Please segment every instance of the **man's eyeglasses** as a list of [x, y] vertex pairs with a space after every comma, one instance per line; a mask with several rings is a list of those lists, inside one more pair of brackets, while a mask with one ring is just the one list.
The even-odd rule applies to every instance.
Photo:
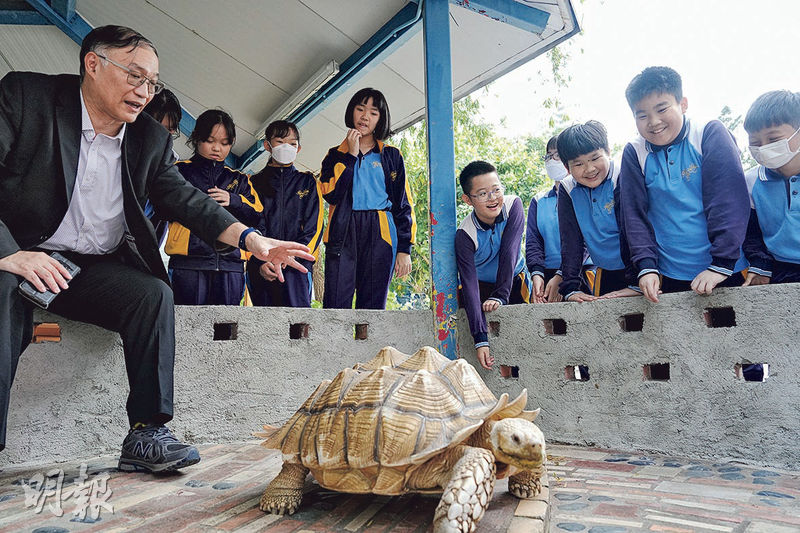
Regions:
[[157, 94], [164, 89], [164, 84], [159, 81], [154, 81], [149, 78], [148, 77], [138, 73], [123, 65], [114, 61], [103, 55], [95, 52], [97, 56], [107, 61], [113, 65], [127, 72], [127, 81], [131, 86], [138, 87], [146, 83], [149, 94]]
[[504, 190], [503, 186], [498, 186], [489, 191], [482, 191], [475, 195], [470, 194], [471, 197], [476, 199], [482, 203], [489, 201], [491, 198], [503, 196]]

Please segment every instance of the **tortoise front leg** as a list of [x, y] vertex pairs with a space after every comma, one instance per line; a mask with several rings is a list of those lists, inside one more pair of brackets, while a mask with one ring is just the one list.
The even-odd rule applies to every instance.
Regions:
[[299, 507], [302, 499], [305, 480], [309, 470], [300, 464], [284, 463], [281, 471], [272, 481], [265, 490], [260, 501], [260, 509], [265, 512], [281, 515], [294, 513]]
[[515, 496], [522, 499], [532, 499], [541, 493], [542, 487], [541, 478], [543, 474], [543, 470], [526, 470], [517, 473], [509, 477], [508, 485], [509, 491]]
[[454, 464], [449, 481], [444, 487], [444, 492], [434, 515], [434, 533], [461, 533], [474, 532], [492, 497], [496, 471], [494, 455], [487, 449], [466, 446], [457, 446], [451, 451], [453, 455], [448, 462]]

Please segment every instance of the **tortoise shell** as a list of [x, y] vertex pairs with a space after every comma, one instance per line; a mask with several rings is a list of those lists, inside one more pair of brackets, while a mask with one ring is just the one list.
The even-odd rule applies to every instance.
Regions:
[[473, 366], [462, 359], [449, 360], [432, 348], [424, 347], [410, 357], [391, 347], [385, 347], [370, 362], [342, 370], [333, 380], [323, 381], [286, 424], [269, 436], [262, 446], [281, 450], [285, 461], [299, 463], [308, 468], [322, 486], [335, 490], [364, 493], [399, 494], [406, 492], [405, 482], [411, 469], [427, 461], [449, 447], [462, 443], [487, 420], [521, 416], [527, 400], [525, 391], [510, 404], [506, 393], [498, 400], [485, 384]]

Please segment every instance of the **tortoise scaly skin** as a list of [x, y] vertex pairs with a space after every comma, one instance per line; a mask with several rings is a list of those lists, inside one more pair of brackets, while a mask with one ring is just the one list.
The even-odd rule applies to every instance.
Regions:
[[449, 360], [428, 346], [409, 356], [387, 346], [370, 362], [343, 370], [331, 381], [323, 381], [286, 424], [280, 428], [265, 427], [263, 447], [281, 450], [284, 460], [283, 469], [268, 486], [259, 503], [263, 511], [279, 514], [294, 513], [300, 506], [305, 478], [309, 471], [322, 487], [343, 492], [398, 495], [410, 492], [443, 492], [433, 520], [435, 533], [474, 531], [492, 497], [495, 479], [509, 476], [509, 490], [519, 498], [533, 498], [539, 493], [546, 454], [543, 434], [533, 422], [539, 411], [525, 411], [527, 391], [509, 403], [507, 393], [496, 399], [471, 364], [463, 360]]

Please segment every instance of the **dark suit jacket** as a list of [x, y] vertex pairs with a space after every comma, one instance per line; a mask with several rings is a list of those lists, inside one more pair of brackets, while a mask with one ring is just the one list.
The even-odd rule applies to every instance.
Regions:
[[[22, 250], [34, 248], [48, 239], [57, 229], [66, 213], [75, 183], [80, 147], [81, 125], [80, 85], [78, 76], [62, 74], [56, 76], [24, 72], [10, 72], [0, 82], [0, 258]], [[153, 227], [142, 211], [148, 198], [161, 218], [178, 221], [207, 242], [213, 244], [218, 235], [237, 220], [206, 194], [186, 182], [173, 164], [171, 140], [167, 130], [143, 112], [135, 122], [127, 125], [122, 144], [122, 180], [125, 218], [128, 229], [123, 245], [133, 265], [169, 282], [159, 253]]]

